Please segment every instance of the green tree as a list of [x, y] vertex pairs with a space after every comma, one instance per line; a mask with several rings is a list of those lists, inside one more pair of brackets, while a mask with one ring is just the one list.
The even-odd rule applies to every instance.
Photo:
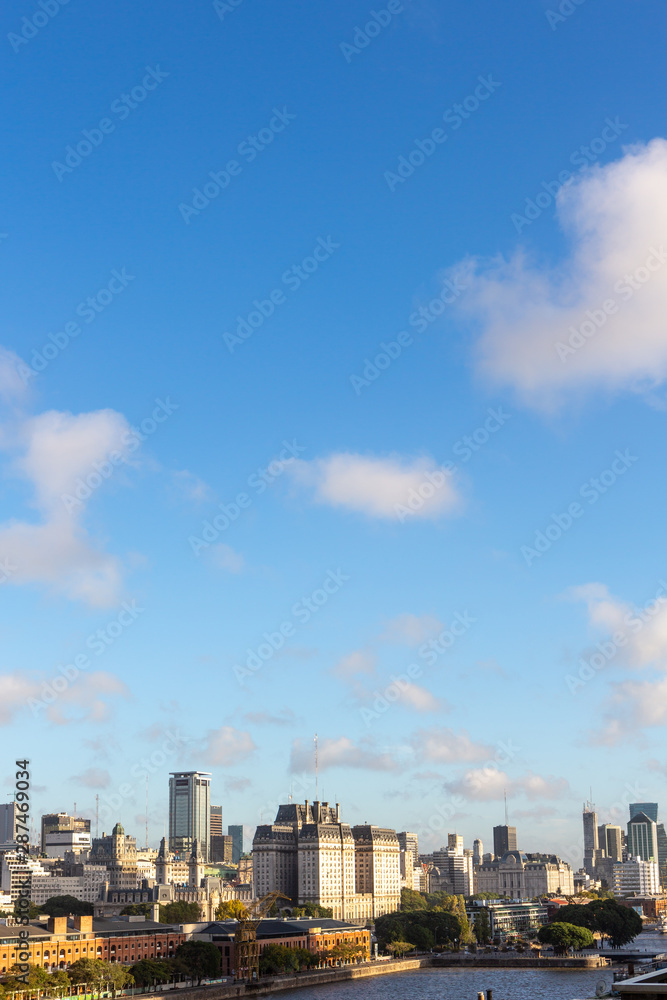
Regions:
[[401, 902], [400, 909], [403, 911], [423, 910], [428, 908], [428, 903], [425, 895], [417, 891], [405, 888], [401, 890]]
[[499, 894], [494, 892], [482, 892], [474, 894], [470, 898], [474, 900], [500, 899], [501, 898]]
[[380, 947], [384, 949], [390, 941], [407, 941], [420, 948], [430, 948], [434, 945], [447, 945], [460, 938], [461, 924], [457, 916], [449, 911], [437, 909], [400, 911], [378, 917], [375, 922], [376, 933]]
[[293, 950], [282, 945], [272, 944], [264, 948], [260, 954], [259, 965], [260, 975], [283, 974], [289, 969], [295, 969], [297, 966], [297, 961]]
[[93, 903], [82, 901], [71, 895], [60, 895], [51, 897], [41, 906], [41, 911], [53, 917], [85, 915], [93, 915], [94, 911]]
[[128, 915], [143, 916], [147, 919], [149, 919], [151, 915], [151, 904], [147, 902], [142, 902], [144, 903], [129, 904], [120, 911], [121, 915]]
[[238, 920], [246, 916], [248, 911], [241, 901], [236, 899], [222, 901], [216, 912], [216, 920], [234, 919]]
[[390, 942], [386, 946], [386, 950], [398, 958], [402, 957], [407, 953], [415, 949], [414, 943], [399, 940]]
[[116, 963], [110, 963], [102, 960], [86, 958], [81, 958], [72, 964], [67, 970], [67, 974], [72, 984], [100, 985], [104, 983], [111, 983], [114, 989], [121, 989], [132, 984], [133, 980], [130, 972], [123, 965]]
[[456, 914], [460, 923], [461, 927], [459, 940], [461, 944], [467, 945], [473, 943], [475, 939], [466, 913], [465, 904], [463, 895], [457, 896], [458, 904]]
[[189, 902], [182, 900], [178, 900], [160, 906], [159, 911], [159, 922], [171, 924], [188, 923], [194, 923], [199, 922], [201, 918], [199, 905], [194, 902]]
[[477, 909], [474, 922], [474, 933], [477, 943], [481, 945], [488, 945], [491, 940], [491, 925], [489, 912], [487, 907], [481, 907]]
[[201, 984], [203, 978], [214, 978], [218, 976], [221, 966], [221, 956], [217, 947], [210, 942], [198, 941], [186, 941], [178, 946], [174, 958], [174, 964], [177, 970], [183, 973], [193, 980], [197, 979], [197, 985]]
[[539, 928], [538, 939], [541, 943], [553, 945], [556, 954], [562, 954], [570, 948], [577, 950], [593, 947], [594, 937], [590, 930], [581, 926], [558, 921]]
[[27, 915], [28, 919], [32, 920], [39, 916], [43, 910], [30, 900], [27, 906], [21, 905], [18, 899], [15, 902], [13, 912], [10, 914], [6, 914], [7, 916], [11, 915], [15, 918], [20, 918]]
[[302, 906], [292, 907], [292, 915], [296, 917], [329, 918], [333, 918], [333, 909], [326, 907], [311, 903], [307, 903]]
[[150, 959], [142, 959], [131, 967], [130, 971], [137, 986], [148, 986], [156, 984], [169, 983], [173, 978], [174, 974], [174, 970], [170, 961]]
[[611, 898], [596, 899], [585, 905], [573, 904], [560, 908], [554, 917], [552, 922], [566, 922], [598, 932], [609, 939], [614, 949], [632, 941], [642, 931], [642, 920], [638, 913], [630, 907], [622, 904]]

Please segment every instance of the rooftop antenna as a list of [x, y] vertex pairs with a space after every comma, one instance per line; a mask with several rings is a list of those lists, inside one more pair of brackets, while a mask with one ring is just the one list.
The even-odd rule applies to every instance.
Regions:
[[315, 759], [315, 800], [319, 802], [318, 793], [318, 737], [317, 732], [314, 737]]

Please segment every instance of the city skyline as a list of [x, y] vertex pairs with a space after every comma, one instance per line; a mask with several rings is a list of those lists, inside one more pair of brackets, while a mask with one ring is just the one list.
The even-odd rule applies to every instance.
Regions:
[[[122, 5], [101, 23], [85, 8], [65, 3], [34, 32], [19, 0], [3, 5], [8, 148], [0, 252], [6, 290], [0, 365], [0, 592], [3, 608], [0, 715], [3, 746], [30, 761], [34, 813], [76, 809], [109, 832], [117, 822], [156, 845], [169, 827], [164, 792], [172, 771], [207, 771], [225, 825], [272, 823], [279, 802], [342, 801], [347, 822], [417, 832], [424, 847], [439, 848], [451, 830], [490, 846], [506, 797], [520, 847], [582, 858], [581, 800], [593, 795], [599, 823], [626, 826], [628, 804], [667, 801], [662, 745], [667, 717], [667, 569], [662, 555], [667, 295], [667, 147], [661, 93], [661, 30], [667, 14], [658, 2], [580, 4], [561, 22], [548, 18], [548, 3], [439, 6], [415, 0], [365, 34], [371, 8], [357, 0], [326, 7], [261, 8], [245, 0], [224, 15], [210, 0], [195, 6]], [[11, 798], [13, 775], [6, 766], [0, 785]]]

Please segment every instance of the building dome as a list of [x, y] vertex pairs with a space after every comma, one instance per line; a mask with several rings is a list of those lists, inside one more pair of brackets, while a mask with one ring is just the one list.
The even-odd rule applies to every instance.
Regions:
[[112, 831], [112, 836], [124, 836], [124, 829], [121, 823], [117, 822]]
[[506, 852], [502, 857], [501, 862], [503, 864], [526, 864], [528, 859], [524, 853], [516, 850]]

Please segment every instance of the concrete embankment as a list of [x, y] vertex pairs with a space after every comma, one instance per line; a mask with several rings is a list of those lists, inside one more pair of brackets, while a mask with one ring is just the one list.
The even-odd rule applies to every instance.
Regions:
[[[277, 992], [378, 976], [418, 970], [424, 968], [443, 968], [459, 967], [531, 969], [544, 968], [593, 969], [607, 964], [597, 956], [573, 958], [546, 958], [538, 959], [519, 956], [495, 955], [467, 955], [448, 954], [441, 956], [426, 955], [418, 958], [376, 962], [303, 972], [298, 974], [262, 978], [258, 984], [248, 985], [243, 983], [214, 985], [178, 991], [178, 1000], [202, 1000], [203, 993], [206, 1000], [228, 1000], [235, 997], [254, 995], [263, 996]], [[153, 1000], [174, 1000], [174, 994], [151, 994]]]

